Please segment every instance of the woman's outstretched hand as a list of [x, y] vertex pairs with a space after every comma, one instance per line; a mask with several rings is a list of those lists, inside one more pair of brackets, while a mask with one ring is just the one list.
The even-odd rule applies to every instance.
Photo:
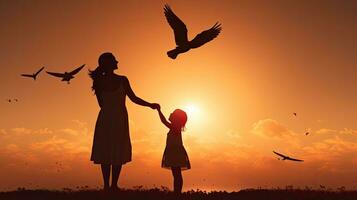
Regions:
[[160, 109], [160, 105], [157, 103], [152, 103], [150, 106], [150, 108], [155, 109]]

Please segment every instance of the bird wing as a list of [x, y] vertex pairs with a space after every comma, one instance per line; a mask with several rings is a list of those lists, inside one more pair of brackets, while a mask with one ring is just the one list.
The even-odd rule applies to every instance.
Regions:
[[206, 43], [212, 40], [216, 37], [217, 37], [221, 30], [222, 30], [221, 26], [222, 25], [217, 22], [214, 26], [209, 29], [204, 31], [197, 35], [196, 36], [190, 43], [190, 47], [192, 48], [196, 48], [201, 46]]
[[85, 65], [84, 63], [83, 65], [74, 70], [69, 73], [70, 74], [73, 76], [74, 75], [78, 73]]
[[288, 157], [284, 155], [276, 152], [274, 150], [273, 153], [278, 154], [276, 155], [280, 156], [284, 158], [286, 158]]
[[175, 14], [169, 6], [170, 5], [165, 5], [164, 9], [164, 13], [169, 24], [173, 30], [174, 32], [175, 37], [175, 41], [178, 47], [179, 46], [185, 44], [188, 42], [187, 35], [187, 30], [186, 26]]
[[64, 76], [65, 75], [61, 73], [49, 72], [47, 71], [45, 72], [53, 76], [63, 78]]
[[296, 161], [303, 162], [303, 160], [293, 158], [288, 157], [286, 158], [287, 160]]
[[28, 77], [33, 77], [33, 75], [27, 74], [21, 74], [21, 76]]
[[36, 76], [45, 68], [43, 67], [35, 73], [35, 77]]

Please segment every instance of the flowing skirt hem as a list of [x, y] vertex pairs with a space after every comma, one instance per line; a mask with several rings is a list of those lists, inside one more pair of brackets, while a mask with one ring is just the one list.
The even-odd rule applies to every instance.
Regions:
[[117, 165], [123, 165], [129, 162], [131, 162], [131, 159], [120, 161], [114, 161], [116, 162], [112, 161], [104, 161], [91, 159], [91, 162], [92, 160], [94, 164], [102, 164]]

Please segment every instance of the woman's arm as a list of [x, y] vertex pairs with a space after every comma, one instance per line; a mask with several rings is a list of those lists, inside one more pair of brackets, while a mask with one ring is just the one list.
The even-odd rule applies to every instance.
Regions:
[[137, 104], [144, 106], [151, 107], [153, 109], [154, 109], [158, 108], [158, 104], [154, 103], [150, 103], [136, 96], [132, 89], [131, 88], [129, 81], [127, 78], [128, 77], [124, 77], [126, 92], [131, 101], [132, 101]]
[[171, 128], [171, 124], [167, 121], [165, 117], [161, 111], [160, 107], [157, 109], [160, 117], [161, 122], [166, 126], [166, 127]]

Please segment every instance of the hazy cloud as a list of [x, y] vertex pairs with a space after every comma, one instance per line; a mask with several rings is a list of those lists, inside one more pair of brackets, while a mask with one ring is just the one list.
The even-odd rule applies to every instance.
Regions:
[[30, 129], [22, 127], [18, 127], [16, 128], [11, 128], [13, 129], [9, 130], [15, 134], [21, 134], [19, 135], [29, 134], [35, 134], [33, 135], [37, 134], [41, 135], [41, 134], [45, 135], [46, 134], [51, 134], [54, 132], [48, 128], [44, 128], [33, 130], [35, 129]]
[[[354, 129], [333, 130], [325, 128], [318, 129], [319, 133], [312, 137], [299, 137], [292, 131], [275, 120], [265, 119], [254, 123], [252, 130], [253, 134], [242, 134], [236, 129], [232, 128], [215, 135], [199, 135], [184, 133], [183, 140], [191, 162], [192, 170], [185, 172], [186, 187], [195, 182], [197, 187], [203, 178], [207, 180], [206, 183], [215, 184], [219, 186], [238, 184], [249, 186], [262, 186], [266, 184], [273, 185], [286, 184], [286, 177], [290, 177], [289, 181], [296, 185], [316, 184], [350, 175], [346, 180], [357, 178], [357, 169], [355, 169], [357, 162], [354, 158], [357, 153], [357, 144], [346, 139], [346, 134], [355, 134]], [[47, 185], [62, 186], [79, 181], [83, 181], [90, 185], [100, 184], [100, 169], [89, 161], [93, 137], [85, 122], [74, 121], [73, 127], [67, 127], [55, 130], [43, 128], [34, 130], [26, 128], [0, 129], [0, 133], [8, 135], [0, 140], [0, 176], [4, 177], [7, 173], [18, 174], [25, 174], [14, 180], [10, 179], [4, 180], [11, 185], [17, 186], [25, 180], [34, 180]], [[170, 185], [170, 175], [160, 168], [160, 164], [166, 141], [166, 132], [155, 130], [146, 131], [137, 128], [131, 131], [133, 150], [133, 162], [125, 166], [126, 174], [121, 180], [125, 186], [141, 183], [151, 185], [155, 183]], [[303, 163], [283, 162], [276, 159], [270, 148], [277, 145], [286, 146], [286, 153], [306, 161]], [[261, 136], [268, 138], [280, 138], [279, 144], [274, 140], [262, 140]], [[257, 145], [257, 138], [267, 147]], [[296, 145], [291, 145], [291, 140], [297, 140]], [[160, 177], [156, 179], [144, 178], [151, 176]], [[50, 180], [58, 180], [57, 185]], [[336, 134], [324, 134], [331, 131]], [[302, 173], [307, 176], [296, 176]], [[223, 182], [222, 177], [228, 177]], [[342, 180], [335, 183], [345, 183]], [[265, 183], [268, 179], [271, 183]], [[37, 178], [43, 176], [42, 180]], [[61, 163], [60, 168], [57, 163]], [[203, 171], [207, 173], [199, 173]]]
[[346, 128], [342, 129], [344, 130], [339, 131], [340, 134], [352, 135], [357, 136], [357, 130]]
[[229, 138], [236, 139], [238, 139], [242, 137], [240, 133], [236, 130], [235, 129], [231, 129], [227, 131], [226, 134], [227, 134]]
[[325, 128], [322, 128], [316, 131], [315, 132], [315, 133], [320, 134], [332, 134], [337, 133], [337, 130]]
[[57, 131], [61, 132], [65, 134], [68, 134], [72, 136], [78, 136], [79, 135], [78, 130], [76, 130], [69, 128], [64, 128], [66, 129], [61, 129]]
[[7, 131], [4, 129], [0, 129], [0, 136], [4, 136], [7, 135]]
[[5, 146], [4, 150], [8, 153], [16, 153], [20, 151], [20, 148], [15, 144], [9, 144]]
[[258, 135], [263, 136], [275, 138], [283, 138], [287, 136], [292, 136], [293, 134], [293, 132], [286, 128], [286, 127], [275, 120], [271, 119], [263, 119], [265, 120], [260, 120], [257, 122], [253, 124], [253, 127], [251, 132]]

